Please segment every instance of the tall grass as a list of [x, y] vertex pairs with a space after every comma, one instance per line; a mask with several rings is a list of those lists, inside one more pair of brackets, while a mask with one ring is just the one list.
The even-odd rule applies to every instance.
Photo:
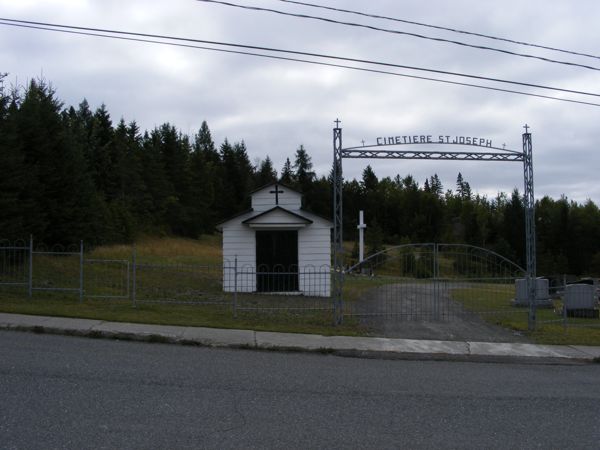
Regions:
[[[222, 254], [221, 235], [203, 235], [198, 240], [178, 237], [166, 237], [142, 236], [135, 244], [135, 249], [138, 261], [146, 263], [169, 264], [195, 264], [218, 265], [222, 264]], [[132, 259], [133, 245], [117, 244], [98, 247], [92, 250], [87, 257], [95, 259]]]

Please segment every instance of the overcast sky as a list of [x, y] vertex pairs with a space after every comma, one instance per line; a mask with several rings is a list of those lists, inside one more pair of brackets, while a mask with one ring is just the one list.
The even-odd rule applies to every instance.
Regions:
[[[566, 197], [581, 202], [589, 198], [600, 205], [600, 107], [590, 106], [401, 77], [204, 50], [65, 34], [0, 25], [0, 72], [9, 72], [8, 85], [23, 85], [34, 76], [49, 80], [66, 106], [79, 104], [86, 97], [93, 109], [105, 103], [115, 124], [122, 116], [127, 122], [136, 120], [143, 130], [169, 122], [192, 136], [206, 119], [218, 146], [226, 137], [231, 143], [244, 140], [253, 163], [269, 154], [278, 170], [302, 143], [309, 152], [318, 175], [328, 174], [332, 159], [332, 130], [336, 117], [341, 120], [344, 147], [375, 143], [378, 136], [413, 135], [453, 135], [475, 136], [492, 140], [493, 145], [521, 151], [524, 124], [531, 126], [534, 157], [535, 196]], [[600, 94], [600, 72], [592, 70], [395, 34], [191, 0], [0, 0], [0, 17], [280, 48], [458, 72]], [[600, 3], [596, 0], [531, 0], [527, 1], [441, 0], [311, 0], [319, 4], [475, 32], [600, 56]], [[492, 197], [499, 191], [523, 190], [522, 163], [364, 160], [344, 160], [345, 178], [359, 177], [368, 163], [379, 177], [411, 174], [422, 184], [425, 178], [437, 172], [446, 188], [454, 188], [459, 170], [474, 190]], [[417, 26], [295, 5], [276, 0], [230, 0], [235, 3], [335, 19], [552, 58], [600, 68], [600, 60]], [[378, 67], [393, 72], [473, 83], [600, 104], [600, 97], [576, 95], [399, 69]]]

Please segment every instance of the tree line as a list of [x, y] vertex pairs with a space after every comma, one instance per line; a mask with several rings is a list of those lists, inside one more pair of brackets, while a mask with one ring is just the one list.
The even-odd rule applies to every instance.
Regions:
[[[26, 89], [3, 90], [0, 77], [0, 239], [21, 239], [33, 234], [37, 241], [66, 244], [82, 240], [93, 245], [132, 241], [142, 233], [180, 235], [194, 238], [213, 231], [218, 223], [250, 207], [249, 192], [276, 180], [303, 193], [304, 208], [328, 218], [332, 215], [332, 174], [317, 176], [308, 152], [301, 144], [278, 172], [269, 156], [252, 164], [244, 141], [215, 144], [205, 120], [191, 137], [168, 122], [145, 132], [134, 121], [127, 123], [122, 119], [114, 123], [104, 104], [93, 110], [85, 99], [76, 107], [64, 107], [52, 87], [42, 80], [32, 80]], [[344, 238], [356, 241], [358, 211], [364, 209], [368, 225], [366, 234], [369, 251], [376, 251], [387, 245], [415, 242], [465, 243], [485, 247], [519, 263], [524, 264], [524, 212], [522, 195], [516, 190], [509, 194], [501, 193], [492, 199], [473, 193], [468, 182], [459, 173], [453, 189], [445, 189], [436, 173], [420, 184], [411, 175], [379, 178], [368, 165], [360, 180], [344, 180]], [[590, 199], [582, 204], [561, 197], [558, 201], [545, 196], [535, 202], [539, 273], [600, 274], [600, 210]]]

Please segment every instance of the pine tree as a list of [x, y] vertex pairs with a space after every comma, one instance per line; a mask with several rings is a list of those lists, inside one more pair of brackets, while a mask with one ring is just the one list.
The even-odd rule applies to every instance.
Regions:
[[280, 182], [286, 185], [291, 186], [293, 183], [293, 177], [294, 177], [290, 160], [289, 158], [286, 158], [286, 160], [283, 167], [281, 171]]
[[226, 139], [220, 149], [223, 168], [223, 189], [219, 199], [219, 204], [221, 207], [221, 217], [227, 218], [249, 207], [249, 200], [248, 195], [252, 186], [252, 181], [254, 174], [254, 169], [250, 163], [244, 142], [236, 143], [232, 146]]
[[437, 174], [437, 173], [431, 177], [430, 182], [430, 189], [433, 194], [439, 197], [441, 197], [443, 193], [443, 186]]
[[464, 200], [468, 200], [471, 199], [472, 195], [471, 189], [469, 183], [464, 180], [462, 175], [459, 171], [457, 178], [456, 184], [457, 188], [457, 193], [458, 197]]
[[427, 193], [431, 193], [431, 189], [430, 187], [429, 180], [427, 179], [425, 179], [423, 190], [423, 191]]
[[302, 145], [296, 150], [295, 161], [293, 167], [294, 170], [293, 175], [293, 179], [297, 186], [301, 192], [309, 192], [311, 183], [315, 180], [315, 172], [312, 170], [313, 166], [311, 159], [304, 147]]
[[191, 166], [192, 188], [195, 194], [199, 196], [196, 205], [196, 211], [195, 220], [199, 221], [199, 231], [206, 233], [212, 233], [217, 223], [223, 218], [221, 215], [222, 208], [220, 196], [224, 188], [223, 167], [221, 157], [215, 146], [210, 130], [206, 121], [203, 121], [199, 131], [194, 138], [193, 150], [191, 162]]
[[265, 159], [259, 163], [259, 167], [256, 173], [255, 182], [255, 187], [260, 187], [273, 182], [277, 181], [277, 173], [274, 168], [271, 160], [268, 154]]
[[31, 82], [17, 111], [15, 111], [17, 140], [22, 149], [27, 167], [27, 178], [24, 183], [24, 204], [33, 206], [23, 214], [26, 219], [24, 226], [40, 240], [55, 243], [67, 243], [93, 236], [95, 209], [94, 188], [88, 177], [86, 164], [83, 155], [62, 119], [61, 110], [62, 104], [55, 97], [54, 90], [42, 80]]
[[362, 186], [365, 192], [373, 192], [377, 190], [378, 185], [379, 181], [377, 177], [369, 164], [363, 171], [362, 176]]
[[4, 91], [3, 80], [7, 74], [0, 74], [0, 212], [0, 239], [10, 239], [25, 238], [24, 227], [23, 206], [24, 183], [27, 175], [22, 148], [19, 144], [15, 116], [18, 108], [15, 101], [11, 101]]

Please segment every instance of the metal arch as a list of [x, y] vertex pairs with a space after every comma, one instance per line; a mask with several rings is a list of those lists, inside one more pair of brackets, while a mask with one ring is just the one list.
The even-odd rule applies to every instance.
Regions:
[[344, 276], [342, 239], [343, 218], [342, 213], [342, 198], [343, 181], [342, 162], [343, 158], [407, 159], [478, 161], [490, 161], [523, 162], [524, 172], [524, 193], [526, 233], [526, 278], [530, 309], [529, 314], [529, 329], [534, 329], [536, 320], [536, 282], [535, 210], [531, 134], [526, 124], [523, 136], [523, 153], [518, 153], [513, 151], [493, 152], [463, 152], [380, 150], [375, 150], [363, 147], [342, 148], [342, 130], [339, 126], [340, 120], [335, 120], [336, 126], [333, 130], [333, 136], [334, 158], [333, 162], [334, 208], [334, 243], [333, 248], [334, 262], [333, 286], [335, 322], [339, 324], [343, 319], [343, 303], [342, 292]]
[[[380, 256], [385, 254], [389, 254], [394, 251], [407, 248], [408, 249], [412, 249], [419, 250], [423, 248], [428, 248], [432, 249], [436, 246], [438, 252], [446, 253], [445, 249], [462, 249], [470, 251], [480, 252], [487, 257], [492, 257], [501, 263], [505, 263], [507, 267], [512, 269], [515, 273], [526, 274], [526, 269], [505, 257], [491, 250], [469, 244], [425, 243], [417, 243], [415, 244], [403, 244], [391, 247], [373, 254], [366, 258], [362, 261], [352, 266], [345, 271], [347, 274], [351, 273], [362, 266], [366, 265]], [[477, 257], [483, 257], [478, 255], [477, 255]]]
[[514, 150], [503, 147], [503, 148], [492, 146], [484, 146], [464, 143], [446, 142], [415, 142], [405, 143], [399, 142], [401, 143], [368, 144], [357, 146], [344, 148], [343, 150], [365, 150], [380, 149], [383, 147], [389, 147], [412, 146], [416, 145], [433, 146], [442, 145], [447, 146], [449, 145], [463, 147], [468, 147], [483, 148], [488, 149], [497, 150], [508, 153], [513, 153], [521, 155], [523, 153], [520, 151]]
[[403, 244], [396, 246], [391, 247], [373, 254], [366, 258], [362, 261], [357, 263], [349, 268], [344, 272], [350, 273], [361, 266], [364, 266], [372, 260], [380, 256], [388, 253], [392, 251], [401, 249], [406, 248], [427, 247], [434, 248], [432, 247], [436, 245], [433, 243], [420, 243], [416, 244]]
[[491, 161], [501, 161], [518, 162], [523, 161], [523, 154], [517, 153], [483, 152], [455, 152], [433, 151], [415, 151], [393, 150], [342, 149], [341, 154], [342, 158], [355, 158], [398, 159], [413, 159], [436, 160], [450, 160]]
[[482, 251], [486, 254], [492, 256], [505, 263], [510, 267], [516, 270], [516, 272], [526, 273], [526, 269], [522, 267], [514, 262], [496, 252], [480, 247], [468, 244], [438, 244], [438, 246], [464, 248], [477, 251]]

